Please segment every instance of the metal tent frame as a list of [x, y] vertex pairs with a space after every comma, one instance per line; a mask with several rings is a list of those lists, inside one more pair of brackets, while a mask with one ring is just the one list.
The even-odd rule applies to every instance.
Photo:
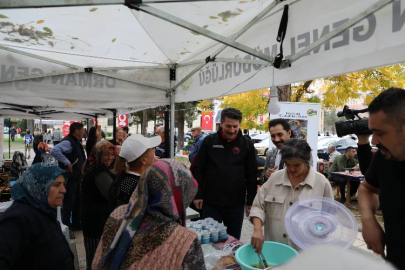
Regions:
[[[9, 79], [0, 80], [0, 83], [34, 79], [83, 72], [92, 73], [158, 89], [166, 92], [166, 97], [170, 97], [170, 128], [174, 131], [174, 119], [176, 89], [208, 63], [213, 62], [245, 63], [268, 66], [272, 66], [275, 58], [235, 41], [272, 10], [285, 0], [275, 0], [265, 8], [255, 17], [235, 34], [230, 37], [223, 36], [157, 9], [147, 4], [195, 2], [184, 0], [22, 0], [18, 1], [10, 0], [3, 0], [0, 4], [0, 8], [23, 8], [56, 7], [88, 5], [106, 5], [121, 4], [135, 10], [143, 12], [180, 27], [187, 29], [223, 44], [219, 49], [204, 59], [181, 63], [171, 63], [166, 66], [151, 65], [128, 67], [83, 67], [30, 53], [7, 46], [0, 45], [0, 49], [44, 61], [68, 67], [70, 71], [16, 77]], [[308, 53], [344, 31], [369, 15], [395, 0], [380, 0], [329, 33], [311, 44], [299, 52], [283, 60], [280, 68], [287, 68], [296, 61]], [[52, 115], [67, 113], [75, 117], [85, 116], [90, 117], [95, 117], [109, 114], [119, 108], [102, 108], [88, 112], [70, 112], [63, 108], [48, 108], [44, 106], [25, 106], [13, 104], [0, 104], [0, 108], [15, 112], [19, 115], [25, 111], [28, 116], [38, 116], [42, 118]], [[170, 78], [170, 89], [155, 84], [127, 78], [111, 73], [111, 71], [124, 70], [133, 69], [166, 69]], [[254, 60], [223, 58], [217, 56], [228, 47], [235, 49], [262, 60]], [[198, 64], [190, 73], [177, 83], [175, 76], [176, 67]], [[174, 157], [174, 132], [170, 132], [170, 156]], [[208, 1], [216, 2], [218, 0], [203, 0]], [[130, 112], [137, 109], [129, 108]], [[221, 0], [225, 1], [239, 1], [237, 0]], [[115, 137], [115, 125], [113, 133]]]

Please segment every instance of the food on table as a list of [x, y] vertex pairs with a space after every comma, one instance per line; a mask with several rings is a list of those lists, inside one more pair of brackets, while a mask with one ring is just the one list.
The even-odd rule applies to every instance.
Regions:
[[[259, 269], [265, 269], [259, 264], [253, 264], [249, 266]], [[273, 265], [268, 264], [268, 267], [271, 267]]]
[[221, 256], [221, 258], [217, 263], [217, 267], [219, 267], [221, 269], [231, 269], [238, 266], [238, 264], [234, 256], [232, 255], [228, 255], [230, 256]]

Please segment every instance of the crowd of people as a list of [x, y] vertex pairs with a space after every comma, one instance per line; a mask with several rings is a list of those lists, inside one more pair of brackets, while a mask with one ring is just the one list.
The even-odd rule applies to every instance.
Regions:
[[[257, 253], [261, 251], [264, 241], [274, 241], [288, 245], [300, 251], [286, 231], [284, 220], [287, 210], [300, 199], [311, 197], [334, 198], [330, 180], [340, 187], [343, 197], [345, 184], [320, 173], [313, 169], [312, 150], [307, 141], [296, 138], [287, 121], [282, 119], [272, 119], [268, 125], [271, 139], [276, 148], [267, 153], [263, 171], [257, 180], [258, 165], [257, 153], [247, 133], [241, 131], [242, 113], [233, 107], [222, 110], [220, 127], [216, 134], [202, 135], [200, 127], [191, 128], [195, 143], [189, 156], [191, 168], [173, 159], [165, 159], [164, 127], [157, 127], [154, 138], [147, 138], [139, 134], [129, 136], [128, 130], [118, 129], [114, 141], [98, 140], [97, 128], [90, 128], [85, 151], [81, 143], [85, 132], [82, 123], [72, 123], [70, 133], [51, 150], [51, 154], [58, 160], [59, 166], [40, 163], [32, 165], [17, 182], [12, 190], [13, 205], [0, 217], [0, 269], [26, 269], [34, 265], [36, 269], [73, 269], [73, 256], [56, 220], [56, 208], [63, 203], [62, 222], [72, 230], [83, 230], [87, 269], [205, 269], [202, 249], [196, 233], [186, 228], [186, 210], [190, 205], [201, 212], [201, 218], [209, 217], [225, 225], [230, 236], [240, 239], [244, 216], [248, 216], [254, 227], [251, 242]], [[360, 187], [352, 185], [351, 196], [358, 190], [364, 240], [371, 248], [399, 269], [405, 269], [403, 245], [405, 221], [400, 212], [405, 206], [404, 190], [405, 140], [405, 90], [392, 88], [382, 92], [369, 106], [369, 126], [373, 134], [372, 144], [380, 148], [373, 156], [368, 136], [358, 136], [358, 164], [353, 160], [357, 150], [349, 146], [343, 155], [337, 154], [333, 146], [328, 150], [333, 163], [330, 173], [347, 169], [360, 170], [366, 176]], [[380, 206], [384, 217], [384, 231], [373, 216]]]

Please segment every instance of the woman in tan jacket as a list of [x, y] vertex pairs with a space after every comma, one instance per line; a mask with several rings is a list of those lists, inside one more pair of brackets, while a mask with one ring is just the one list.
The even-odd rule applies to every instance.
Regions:
[[[288, 209], [298, 200], [309, 197], [325, 197], [333, 199], [333, 192], [330, 184], [326, 178], [321, 174], [315, 171], [310, 165], [311, 153], [311, 149], [306, 141], [294, 138], [287, 141], [281, 151], [281, 155], [282, 159], [285, 164], [285, 169], [273, 173], [268, 180], [260, 189], [257, 194], [253, 203], [250, 215], [254, 227], [254, 231], [251, 241], [253, 246], [257, 252], [261, 251], [264, 240], [282, 243], [290, 246], [299, 251], [301, 249], [288, 237], [285, 227], [285, 216]], [[263, 235], [262, 226], [264, 226], [264, 237]]]

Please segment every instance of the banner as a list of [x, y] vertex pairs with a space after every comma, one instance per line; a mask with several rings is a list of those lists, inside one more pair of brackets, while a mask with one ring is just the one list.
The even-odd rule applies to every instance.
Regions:
[[1, 152], [0, 157], [0, 166], [4, 165], [3, 156], [3, 143], [4, 127], [4, 119], [2, 118], [0, 118], [0, 154]]
[[64, 137], [68, 135], [69, 133], [69, 129], [71, 124], [75, 122], [73, 121], [68, 121], [64, 120], [63, 123], [62, 129], [63, 135]]
[[[320, 109], [320, 104], [316, 103], [307, 103], [285, 102], [280, 102], [280, 112], [274, 115], [270, 115], [270, 119], [279, 119], [279, 118], [288, 120], [291, 129], [294, 133], [297, 138], [303, 139], [307, 141], [310, 146], [312, 150], [313, 168], [316, 169], [317, 163], [317, 154], [318, 132], [318, 125]], [[276, 147], [272, 142], [270, 137], [269, 150]]]
[[213, 118], [213, 113], [211, 110], [210, 112], [204, 111], [206, 112], [202, 112], [201, 121], [201, 129], [204, 130], [213, 130], [213, 121], [212, 116]]
[[118, 115], [117, 118], [118, 122], [118, 126], [121, 127], [127, 126], [128, 128], [128, 114], [123, 114], [125, 115]]

